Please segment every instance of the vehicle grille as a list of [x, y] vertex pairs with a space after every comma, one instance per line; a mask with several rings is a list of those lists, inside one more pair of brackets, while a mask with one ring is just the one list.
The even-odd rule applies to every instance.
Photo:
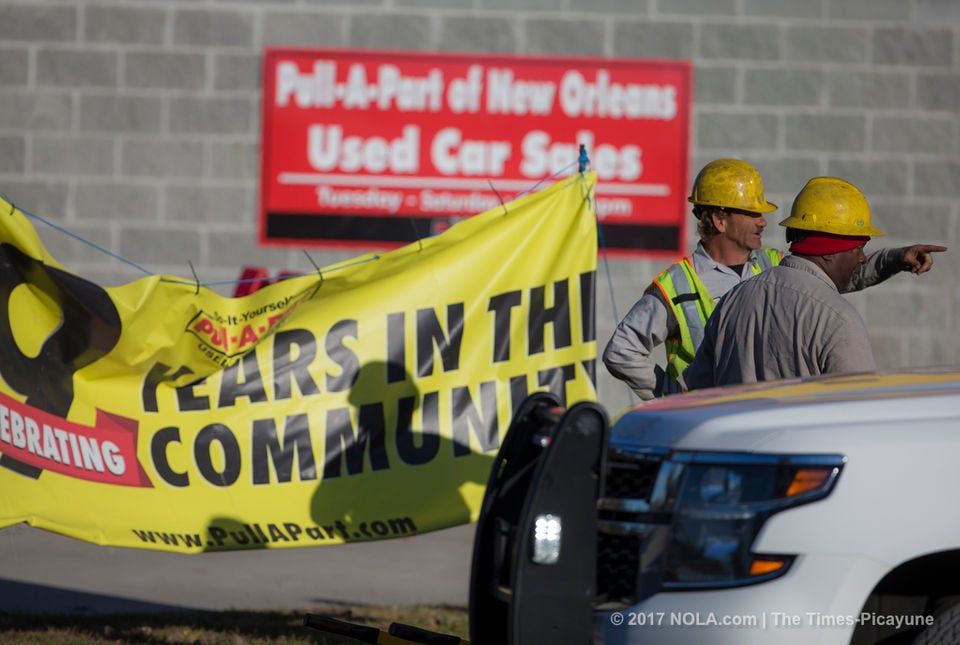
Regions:
[[631, 604], [639, 601], [638, 594], [640, 579], [640, 560], [644, 534], [643, 526], [649, 517], [649, 502], [662, 461], [661, 456], [632, 454], [611, 450], [608, 455], [598, 513], [599, 525], [597, 551], [597, 604]]
[[660, 467], [661, 458], [647, 458], [639, 461], [632, 456], [617, 452], [611, 451], [608, 462], [604, 481], [602, 498], [611, 498], [641, 500], [648, 502]]

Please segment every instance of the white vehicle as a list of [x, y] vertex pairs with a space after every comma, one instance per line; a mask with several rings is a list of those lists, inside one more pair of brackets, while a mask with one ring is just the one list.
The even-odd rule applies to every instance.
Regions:
[[[593, 404], [578, 404], [565, 411], [548, 395], [521, 405], [490, 481], [477, 530], [471, 591], [471, 643], [527, 643], [682, 644], [687, 645], [960, 643], [960, 414], [960, 368], [928, 369], [823, 377], [715, 389], [669, 397], [628, 410], [609, 427], [603, 411]], [[527, 445], [546, 446], [536, 456]]]

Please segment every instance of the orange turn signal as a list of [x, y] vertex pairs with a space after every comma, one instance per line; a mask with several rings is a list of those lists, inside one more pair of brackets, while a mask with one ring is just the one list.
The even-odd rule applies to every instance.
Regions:
[[802, 468], [797, 470], [788, 488], [786, 495], [790, 497], [819, 489], [826, 484], [834, 468]]
[[785, 566], [785, 562], [780, 560], [767, 560], [757, 559], [752, 562], [749, 573], [750, 576], [760, 576], [776, 572], [783, 568]]

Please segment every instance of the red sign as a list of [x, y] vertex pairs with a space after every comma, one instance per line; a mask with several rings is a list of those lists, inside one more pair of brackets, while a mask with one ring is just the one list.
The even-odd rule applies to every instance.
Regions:
[[597, 175], [596, 208], [601, 224], [601, 244], [614, 253], [682, 252], [688, 209], [686, 202], [692, 67], [688, 61], [488, 56], [463, 54], [267, 48], [264, 54], [259, 241], [264, 245], [393, 247], [436, 233], [461, 218], [491, 209], [538, 187], [538, 183], [578, 172], [581, 145]]

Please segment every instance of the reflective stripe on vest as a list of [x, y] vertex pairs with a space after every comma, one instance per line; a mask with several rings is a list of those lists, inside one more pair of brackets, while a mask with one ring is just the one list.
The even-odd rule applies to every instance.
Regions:
[[[714, 299], [697, 275], [690, 257], [685, 257], [669, 267], [654, 279], [654, 284], [658, 287], [670, 306], [677, 321], [680, 333], [679, 338], [673, 337], [667, 339], [665, 343], [667, 354], [667, 377], [663, 390], [663, 394], [681, 391], [678, 382], [679, 376], [689, 365], [703, 339], [706, 322], [716, 306]], [[761, 249], [751, 253], [752, 272], [757, 274], [779, 264], [783, 256], [777, 249]]]
[[762, 249], [759, 251], [753, 251], [751, 254], [751, 260], [755, 262], [752, 268], [754, 274], [757, 274], [779, 264], [783, 256], [781, 252], [775, 249]]

